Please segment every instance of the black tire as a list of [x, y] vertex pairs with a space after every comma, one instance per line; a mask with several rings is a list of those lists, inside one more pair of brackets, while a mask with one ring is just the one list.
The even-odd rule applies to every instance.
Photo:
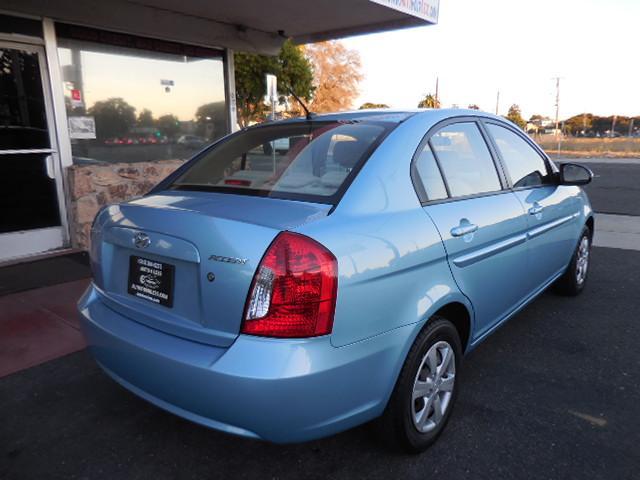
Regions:
[[[577, 296], [582, 292], [587, 282], [588, 276], [592, 238], [592, 234], [589, 228], [585, 226], [582, 231], [579, 241], [570, 263], [565, 272], [555, 283], [554, 288], [558, 293], [567, 296]], [[581, 280], [578, 274], [581, 247], [586, 240], [587, 244], [587, 256], [586, 269], [584, 275]]]
[[[401, 449], [409, 453], [419, 453], [424, 451], [434, 443], [445, 427], [449, 419], [457, 397], [459, 369], [463, 353], [458, 333], [454, 325], [443, 317], [435, 316], [427, 323], [414, 342], [408, 354], [399, 376], [388, 404], [383, 414], [376, 423], [377, 431], [382, 441], [393, 449]], [[453, 350], [455, 366], [455, 372], [453, 376], [453, 387], [444, 413], [433, 429], [423, 434], [414, 423], [414, 410], [422, 399], [412, 400], [414, 384], [418, 376], [423, 359], [429, 350], [440, 342], [446, 342]], [[427, 407], [423, 402], [422, 409]]]

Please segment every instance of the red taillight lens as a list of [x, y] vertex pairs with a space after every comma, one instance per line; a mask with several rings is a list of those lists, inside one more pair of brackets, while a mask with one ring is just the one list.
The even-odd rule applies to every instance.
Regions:
[[331, 333], [332, 329], [337, 292], [337, 260], [330, 251], [315, 241], [305, 236], [288, 232], [283, 232], [277, 236], [266, 252], [255, 274], [245, 310], [245, 316], [242, 328], [242, 333], [254, 335], [286, 338], [319, 336]]

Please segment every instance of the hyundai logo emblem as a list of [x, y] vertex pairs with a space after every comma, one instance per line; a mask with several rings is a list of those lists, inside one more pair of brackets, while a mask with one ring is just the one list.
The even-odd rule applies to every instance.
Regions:
[[134, 236], [134, 237], [133, 241], [136, 247], [139, 248], [146, 248], [151, 244], [151, 240], [147, 234], [140, 232]]

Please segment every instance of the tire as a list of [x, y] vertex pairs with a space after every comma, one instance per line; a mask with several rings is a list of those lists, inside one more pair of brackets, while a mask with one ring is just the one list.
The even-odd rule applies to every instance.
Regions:
[[[462, 349], [458, 333], [454, 325], [443, 317], [433, 316], [415, 340], [408, 354], [388, 404], [382, 416], [377, 421], [378, 434], [385, 443], [393, 449], [401, 449], [409, 453], [419, 453], [424, 451], [434, 443], [447, 424], [457, 397], [458, 374], [462, 357]], [[414, 400], [414, 385], [423, 391], [415, 390], [418, 397]], [[440, 405], [440, 416], [434, 410]], [[439, 374], [433, 375], [433, 365]], [[431, 394], [424, 396], [418, 394], [423, 392]], [[444, 358], [450, 358], [445, 366]]]
[[579, 241], [570, 263], [565, 272], [557, 281], [555, 285], [555, 290], [559, 293], [568, 296], [575, 296], [580, 294], [583, 290], [586, 284], [588, 276], [592, 235], [589, 228], [585, 226], [582, 231]]

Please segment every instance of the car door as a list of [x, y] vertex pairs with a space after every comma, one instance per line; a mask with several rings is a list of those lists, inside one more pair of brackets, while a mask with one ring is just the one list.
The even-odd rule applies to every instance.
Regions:
[[485, 125], [503, 165], [511, 188], [527, 212], [529, 258], [527, 275], [531, 290], [540, 289], [567, 267], [573, 253], [581, 226], [577, 224], [580, 213], [581, 204], [577, 196], [579, 188], [558, 185], [549, 163], [524, 135], [507, 125], [486, 121]]
[[414, 172], [424, 197], [424, 210], [436, 225], [443, 241], [452, 273], [459, 288], [472, 302], [475, 315], [474, 339], [482, 335], [519, 305], [528, 293], [522, 277], [527, 264], [526, 237], [527, 221], [523, 207], [514, 194], [506, 188], [505, 180], [495, 162], [479, 124], [474, 119], [446, 124], [425, 139], [414, 159]]

